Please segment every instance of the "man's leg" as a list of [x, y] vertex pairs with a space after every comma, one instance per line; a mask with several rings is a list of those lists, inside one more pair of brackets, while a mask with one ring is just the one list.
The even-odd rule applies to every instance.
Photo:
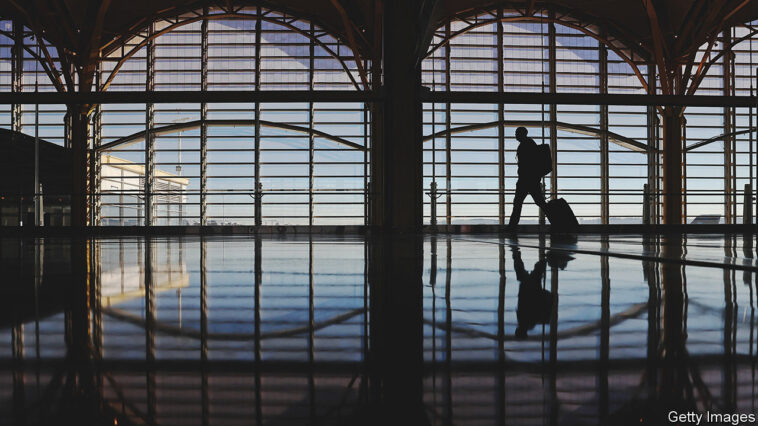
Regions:
[[519, 223], [523, 202], [526, 197], [527, 193], [522, 184], [517, 183], [516, 188], [516, 192], [514, 197], [512, 214], [511, 214], [508, 226], [510, 227], [515, 226]]

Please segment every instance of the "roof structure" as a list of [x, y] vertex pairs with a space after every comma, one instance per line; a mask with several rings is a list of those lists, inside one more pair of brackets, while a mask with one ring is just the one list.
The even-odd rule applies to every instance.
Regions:
[[[88, 83], [98, 58], [118, 48], [157, 19], [210, 8], [233, 14], [245, 7], [256, 6], [279, 11], [309, 20], [339, 38], [364, 57], [376, 57], [380, 50], [373, 41], [377, 30], [375, 17], [381, 15], [383, 0], [281, 0], [275, 1], [189, 0], [8, 0], [0, 3], [0, 16], [19, 20], [48, 41], [62, 55], [62, 68], [69, 63], [79, 70], [81, 83]], [[526, 20], [548, 9], [556, 21], [565, 20], [573, 25], [592, 26], [594, 33], [601, 34], [619, 49], [625, 48], [635, 51], [642, 60], [653, 61], [668, 74], [674, 72], [673, 68], [692, 60], [699, 47], [714, 42], [722, 28], [733, 23], [745, 23], [758, 18], [758, 0], [591, 0], [503, 1], [481, 0], [403, 0], [417, 2], [418, 22], [424, 37], [416, 41], [420, 56], [425, 52], [435, 28], [454, 18], [466, 18], [496, 7], [507, 7], [519, 11]], [[674, 93], [673, 87], [668, 91], [664, 80], [664, 92]], [[80, 85], [86, 92], [91, 86]]]

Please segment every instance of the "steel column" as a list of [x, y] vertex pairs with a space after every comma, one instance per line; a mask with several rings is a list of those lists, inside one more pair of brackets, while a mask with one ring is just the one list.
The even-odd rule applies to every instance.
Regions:
[[[155, 138], [152, 132], [154, 127], [154, 104], [150, 102], [146, 104], [146, 115], [145, 122], [146, 132], [145, 136], [144, 195], [144, 226], [153, 226], [153, 200], [152, 195], [154, 182], [155, 152]], [[154, 71], [155, 61], [155, 44], [152, 40], [147, 44], [146, 55], [146, 91], [154, 91], [155, 87]], [[151, 24], [148, 30], [148, 36], [151, 36], [153, 31], [153, 25]]]
[[687, 208], [687, 186], [688, 182], [687, 175], [687, 154], [684, 150], [684, 148], [687, 144], [687, 121], [685, 116], [682, 116], [681, 129], [682, 136], [681, 148], [682, 146], [681, 161], [681, 203], [683, 223], [686, 223], [688, 213]]
[[[735, 223], [734, 209], [735, 199], [732, 170], [733, 162], [733, 145], [735, 138], [733, 136], [726, 136], [724, 140], [723, 164], [724, 182], [724, 199], [723, 203], [725, 223], [728, 224]], [[734, 57], [730, 47], [731, 43], [731, 28], [722, 32], [724, 53], [722, 67], [722, 88], [724, 97], [732, 95], [732, 68]], [[726, 105], [723, 109], [723, 134], [730, 135], [733, 131], [733, 121], [734, 109]]]
[[[308, 159], [309, 171], [308, 208], [309, 212], [308, 216], [309, 226], [312, 226], [314, 221], [314, 141], [315, 143], [313, 130], [314, 126], [314, 103], [309, 101], [308, 118], [309, 140], [309, 161]], [[311, 37], [309, 45], [309, 90], [314, 90], [314, 72], [315, 62], [314, 58], [315, 52], [314, 40]], [[315, 30], [313, 24], [310, 24], [310, 30], [312, 34]]]
[[[99, 226], [101, 223], [101, 193], [100, 189], [101, 181], [101, 154], [98, 150], [102, 142], [102, 108], [99, 104], [95, 106], [92, 116], [92, 148], [89, 152], [89, 201], [88, 205], [89, 211], [89, 226]], [[99, 87], [101, 79], [101, 66], [98, 64], [95, 74], [95, 86]]]
[[[200, 155], [200, 222], [203, 226], [207, 225], [207, 147], [208, 143], [207, 136], [207, 126], [206, 122], [207, 118], [208, 106], [206, 102], [201, 102]], [[208, 20], [204, 19], [201, 24], [201, 91], [206, 93], [208, 86]], [[208, 10], [205, 8], [206, 16]]]
[[[550, 145], [552, 153], [553, 169], [552, 173], [550, 174], [551, 198], [557, 198], [558, 182], [558, 172], [557, 131], [557, 103], [550, 103], [550, 110], [549, 120], [550, 132]], [[549, 93], [553, 96], [557, 91], [557, 84], [556, 80], [557, 68], [556, 35], [555, 24], [551, 22], [548, 24], [549, 74]], [[549, 11], [550, 19], [554, 19], [554, 11]]]
[[[260, 133], [261, 128], [260, 123], [261, 108], [259, 102], [255, 102], [254, 108], [255, 112], [254, 149], [254, 194], [255, 204], [254, 213], [256, 226], [262, 226], [262, 191], [261, 193], [262, 184], [260, 178], [260, 146], [261, 142]], [[256, 11], [255, 48], [255, 92], [259, 91], [261, 86], [260, 82], [261, 74], [261, 68], [260, 64], [261, 56], [261, 9], [259, 6]]]
[[[609, 111], [608, 105], [600, 105], [600, 125], [601, 135], [600, 140], [601, 186], [600, 184], [601, 192], [600, 196], [601, 204], [600, 209], [601, 221], [602, 224], [608, 224], [610, 220], [610, 206], [609, 159], [609, 139], [608, 135]], [[599, 90], [601, 94], [608, 94], [608, 55], [607, 48], [604, 43], [599, 43]]]
[[101, 153], [96, 149], [102, 144], [102, 109], [99, 104], [95, 109], [93, 117], [93, 149], [90, 153], [90, 197], [92, 205], [90, 206], [91, 212], [90, 226], [97, 226], [101, 225], [101, 220], [102, 214], [101, 209], [102, 205], [101, 188], [102, 172]]
[[[445, 121], [445, 127], [446, 131], [445, 140], [445, 151], [446, 167], [445, 171], [446, 181], [446, 224], [451, 226], [452, 214], [452, 168], [451, 145], [452, 141], [451, 135], [452, 121], [451, 117], [452, 113], [452, 107], [450, 102], [446, 102]], [[445, 45], [445, 88], [446, 92], [450, 92], [451, 86], [450, 80], [451, 76], [450, 63], [451, 65], [451, 53], [450, 44]], [[448, 22], [445, 27], [445, 34], [446, 38], [450, 38], [451, 28]]]
[[682, 223], [682, 129], [682, 108], [669, 106], [664, 109], [663, 122], [663, 218], [665, 225], [674, 225]]
[[[23, 59], [24, 55], [23, 50], [24, 37], [23, 32], [23, 25], [14, 20], [12, 24], [14, 37], [14, 43], [11, 52], [11, 90], [14, 94], [23, 92]], [[21, 103], [11, 103], [11, 130], [18, 132], [22, 132], [23, 121], [22, 117], [23, 113], [23, 108]]]
[[370, 147], [369, 143], [370, 139], [371, 126], [370, 121], [370, 105], [367, 103], [363, 103], [363, 145], [365, 148], [363, 152], [363, 210], [364, 214], [363, 223], [364, 225], [370, 225], [371, 221], [370, 194], [370, 179], [369, 181], [370, 172], [369, 155]]
[[[505, 142], [504, 123], [505, 119], [504, 104], [500, 101], [497, 106], [498, 108], [498, 200], [498, 217], [500, 225], [505, 225]], [[503, 26], [502, 22], [503, 16], [503, 10], [500, 6], [497, 11], [497, 62], [497, 72], [498, 92], [503, 94], [504, 88], [504, 69], [503, 46]], [[449, 69], [449, 66], [445, 69]]]
[[69, 142], [71, 149], [72, 181], [71, 182], [71, 226], [78, 227], [83, 227], [87, 225], [87, 203], [88, 199], [87, 195], [88, 183], [87, 173], [88, 165], [88, 146], [89, 120], [87, 114], [87, 107], [82, 105], [68, 105], [68, 113], [70, 124]]
[[[658, 206], [659, 183], [658, 180], [658, 159], [659, 155], [658, 150], [658, 118], [655, 106], [647, 106], [646, 128], [647, 132], [647, 182], [649, 190], [650, 216], [649, 224], [657, 224], [659, 215], [657, 206]], [[647, 77], [650, 94], [654, 94], [656, 89], [655, 65], [651, 64], [648, 67], [648, 75]]]
[[385, 200], [383, 225], [390, 230], [409, 232], [415, 232], [421, 229], [423, 215], [422, 158], [423, 147], [421, 142], [422, 118], [420, 98], [421, 76], [420, 67], [417, 63], [415, 44], [409, 41], [417, 40], [419, 28], [416, 21], [418, 11], [415, 2], [393, 0], [385, 3], [385, 22], [392, 22], [392, 31], [384, 32], [384, 79], [386, 94], [384, 106], [385, 120], [384, 157], [383, 166], [380, 171], [385, 174], [384, 187]]
[[[384, 191], [385, 181], [383, 172], [385, 159], [384, 148], [384, 109], [382, 105], [375, 103], [370, 103], [371, 146], [369, 167], [371, 177], [368, 190], [368, 198], [369, 226], [382, 226], [384, 222], [383, 212], [385, 208], [385, 196]], [[371, 94], [378, 94], [382, 89], [382, 76], [381, 58], [383, 50], [383, 4], [379, 1], [374, 1], [373, 25], [375, 29], [374, 33], [373, 48], [375, 55], [372, 61], [371, 68], [372, 76], [371, 80], [372, 88]]]

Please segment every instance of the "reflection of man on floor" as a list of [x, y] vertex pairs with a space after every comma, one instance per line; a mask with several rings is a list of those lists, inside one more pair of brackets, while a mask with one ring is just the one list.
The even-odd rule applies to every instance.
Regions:
[[518, 298], [517, 315], [518, 325], [515, 334], [518, 339], [526, 339], [528, 331], [538, 324], [545, 324], [549, 322], [553, 307], [553, 296], [551, 292], [542, 288], [542, 279], [546, 271], [546, 259], [543, 257], [535, 264], [532, 273], [527, 272], [522, 261], [520, 250], [516, 247], [512, 248], [514, 265], [518, 281], [520, 282]]

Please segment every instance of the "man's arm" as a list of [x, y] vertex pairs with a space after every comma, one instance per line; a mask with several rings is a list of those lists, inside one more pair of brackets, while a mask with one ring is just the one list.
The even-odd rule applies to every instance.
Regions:
[[531, 274], [531, 278], [538, 283], [546, 273], [546, 259], [542, 258], [537, 262], [535, 263], [534, 268]]

